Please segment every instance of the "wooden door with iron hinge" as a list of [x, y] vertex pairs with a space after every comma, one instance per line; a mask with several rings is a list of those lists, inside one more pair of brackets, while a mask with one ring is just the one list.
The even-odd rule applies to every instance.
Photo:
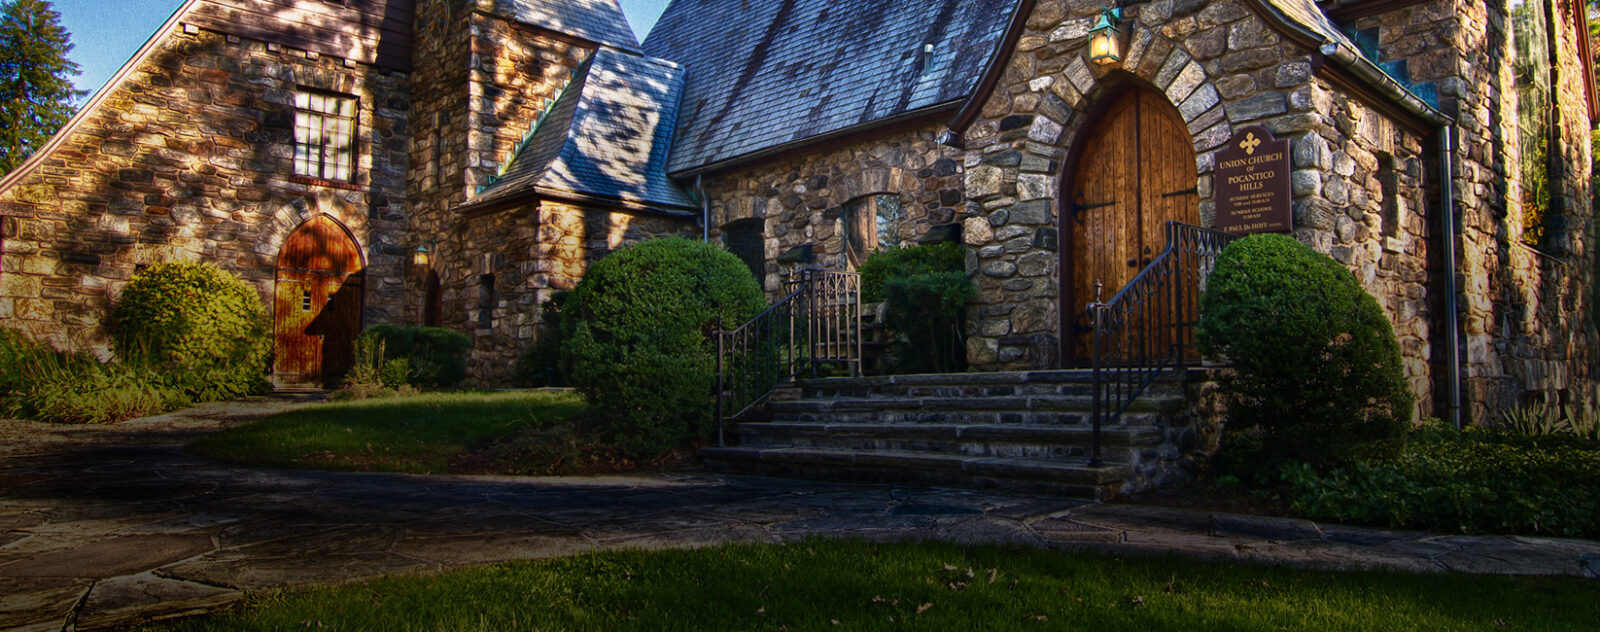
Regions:
[[299, 226], [285, 242], [279, 256], [274, 295], [275, 375], [279, 383], [334, 386], [353, 365], [353, 343], [360, 330], [363, 299], [364, 271], [359, 247], [344, 228], [330, 217], [319, 216]]
[[1166, 248], [1165, 224], [1172, 220], [1195, 225], [1199, 224], [1196, 164], [1192, 138], [1178, 111], [1158, 92], [1135, 87], [1118, 96], [1089, 127], [1063, 187], [1061, 310], [1065, 343], [1063, 362], [1069, 366], [1089, 360], [1092, 340], [1087, 305], [1098, 299], [1107, 302]]

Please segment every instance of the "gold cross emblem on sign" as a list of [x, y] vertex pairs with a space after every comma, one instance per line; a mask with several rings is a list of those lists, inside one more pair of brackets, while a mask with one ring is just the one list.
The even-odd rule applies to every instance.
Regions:
[[1262, 144], [1262, 141], [1254, 136], [1253, 132], [1247, 134], [1246, 139], [1240, 142], [1239, 146], [1246, 151], [1247, 155], [1252, 155], [1257, 147]]

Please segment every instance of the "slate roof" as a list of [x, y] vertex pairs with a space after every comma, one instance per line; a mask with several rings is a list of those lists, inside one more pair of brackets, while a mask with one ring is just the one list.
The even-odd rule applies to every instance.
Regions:
[[1355, 44], [1326, 14], [1313, 0], [1265, 0], [1285, 16], [1325, 39], [1325, 41], [1342, 43], [1355, 49]]
[[672, 62], [601, 48], [580, 71], [496, 182], [458, 208], [474, 208], [526, 194], [573, 194], [625, 201], [666, 210], [695, 210], [699, 206], [667, 178], [665, 167], [683, 85], [683, 69]]
[[[679, 173], [795, 141], [811, 138], [968, 97], [974, 90], [1004, 34], [1017, 0], [672, 0], [642, 46], [647, 54], [680, 63], [688, 72], [680, 122], [668, 170]], [[933, 45], [931, 60], [924, 60], [924, 45]]]
[[495, 12], [509, 16], [516, 21], [587, 39], [602, 44], [629, 51], [639, 51], [638, 41], [621, 10], [617, 0], [494, 0]]

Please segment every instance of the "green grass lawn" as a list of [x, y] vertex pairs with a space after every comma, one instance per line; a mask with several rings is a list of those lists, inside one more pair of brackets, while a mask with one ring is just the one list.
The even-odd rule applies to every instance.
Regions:
[[185, 448], [194, 455], [253, 465], [329, 470], [440, 473], [452, 470], [464, 455], [516, 434], [564, 425], [559, 422], [585, 409], [580, 396], [562, 392], [511, 392], [507, 393], [440, 393], [321, 404], [274, 416], [198, 439]]
[[691, 551], [601, 553], [565, 559], [474, 568], [431, 577], [394, 577], [352, 586], [277, 593], [255, 598], [221, 615], [144, 628], [148, 630], [669, 630], [1259, 630], [1316, 631], [1591, 630], [1600, 616], [1593, 580], [1362, 572], [1320, 572], [1154, 558], [1125, 559], [1026, 549], [960, 546], [941, 543], [883, 545], [866, 543], [813, 541], [789, 546], [729, 546]]

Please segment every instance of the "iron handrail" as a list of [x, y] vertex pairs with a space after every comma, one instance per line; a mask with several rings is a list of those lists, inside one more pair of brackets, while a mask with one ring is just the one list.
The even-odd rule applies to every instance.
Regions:
[[1098, 300], [1088, 305], [1092, 322], [1093, 396], [1091, 465], [1102, 465], [1102, 427], [1117, 421], [1158, 377], [1170, 369], [1183, 367], [1198, 357], [1194, 350], [1194, 328], [1197, 323], [1199, 299], [1216, 259], [1224, 247], [1239, 236], [1171, 221], [1166, 224], [1167, 247], [1106, 303]]
[[724, 330], [720, 319], [713, 335], [716, 341], [715, 413], [718, 446], [725, 445], [724, 432], [726, 422], [744, 415], [797, 375], [802, 367], [808, 365], [814, 378], [824, 363], [847, 364], [852, 375], [860, 375], [862, 358], [860, 279], [857, 273], [814, 270], [805, 270], [799, 280], [787, 284], [790, 293], [752, 319], [732, 330]]

